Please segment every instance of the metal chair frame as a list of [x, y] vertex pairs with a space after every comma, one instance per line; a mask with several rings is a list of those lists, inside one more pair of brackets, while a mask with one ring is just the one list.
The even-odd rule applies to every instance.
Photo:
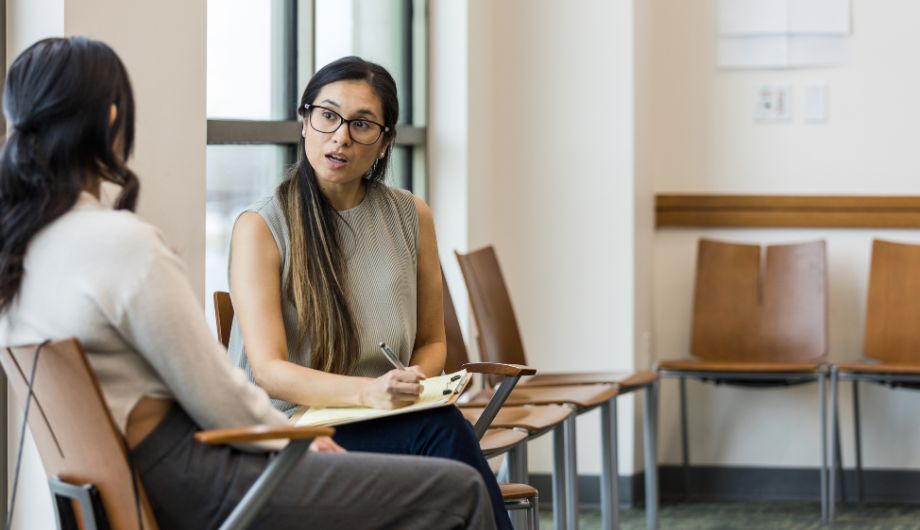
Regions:
[[834, 464], [830, 470], [829, 490], [828, 494], [829, 504], [827, 522], [832, 522], [835, 516], [837, 499], [836, 484], [839, 479], [841, 483], [841, 490], [843, 490], [842, 456], [839, 444], [840, 431], [838, 389], [840, 381], [852, 381], [853, 385], [852, 401], [854, 418], [856, 489], [857, 502], [861, 504], [863, 500], [863, 483], [862, 450], [859, 392], [859, 381], [866, 381], [883, 384], [896, 383], [907, 383], [920, 384], [920, 375], [914, 374], [873, 373], [853, 372], [839, 372], [836, 366], [832, 366], [830, 378], [831, 382], [832, 434], [836, 443], [831, 445], [831, 460]]
[[689, 464], [689, 434], [686, 391], [686, 379], [715, 380], [733, 382], [745, 381], [782, 382], [796, 383], [817, 381], [819, 385], [820, 437], [820, 482], [821, 522], [829, 522], [831, 517], [828, 494], [829, 490], [827, 412], [827, 368], [823, 367], [816, 372], [781, 372], [767, 373], [692, 371], [675, 371], [661, 370], [661, 376], [679, 379], [683, 479], [685, 495], [689, 492], [690, 473]]

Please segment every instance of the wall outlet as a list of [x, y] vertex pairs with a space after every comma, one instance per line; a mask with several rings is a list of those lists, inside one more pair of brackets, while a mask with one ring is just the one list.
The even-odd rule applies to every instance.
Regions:
[[758, 87], [755, 93], [755, 106], [754, 117], [757, 122], [791, 122], [793, 114], [793, 104], [792, 97], [793, 91], [790, 85], [769, 84]]

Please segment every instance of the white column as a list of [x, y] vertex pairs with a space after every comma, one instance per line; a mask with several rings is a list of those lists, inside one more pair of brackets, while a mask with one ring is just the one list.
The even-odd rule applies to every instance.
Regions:
[[[206, 107], [206, 0], [160, 0], [153, 2], [132, 0], [7, 0], [7, 64], [32, 43], [44, 37], [83, 35], [104, 41], [114, 48], [126, 65], [133, 85], [137, 108], [136, 121], [135, 156], [130, 165], [141, 179], [140, 215], [159, 227], [187, 264], [189, 277], [198, 296], [203, 297], [205, 193]], [[46, 480], [34, 442], [27, 436], [17, 498], [13, 528], [34, 530], [54, 529], [54, 515]], [[14, 471], [22, 404], [10, 400], [7, 461], [9, 479]]]

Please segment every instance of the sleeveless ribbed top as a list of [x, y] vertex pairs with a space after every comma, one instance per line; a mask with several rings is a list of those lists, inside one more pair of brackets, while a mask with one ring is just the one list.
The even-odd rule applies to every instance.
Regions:
[[[360, 356], [356, 371], [351, 375], [375, 377], [393, 368], [378, 349], [378, 343], [383, 340], [398, 354], [404, 364], [409, 364], [416, 336], [418, 231], [418, 216], [414, 198], [410, 192], [375, 183], [368, 183], [364, 199], [358, 206], [339, 212], [342, 218], [338, 220], [339, 235], [346, 261], [345, 293], [360, 335]], [[258, 213], [267, 223], [280, 253], [284, 279], [290, 266], [290, 235], [278, 197], [274, 194], [258, 201], [245, 210]], [[301, 344], [297, 343], [297, 314], [293, 302], [286, 293], [282, 293], [282, 314], [287, 340], [289, 361], [310, 367], [310, 340], [307, 336]], [[245, 371], [250, 381], [255, 382], [244, 347], [240, 329], [234, 316], [228, 349], [231, 361]], [[280, 399], [272, 399], [274, 406], [289, 415], [299, 406]]]

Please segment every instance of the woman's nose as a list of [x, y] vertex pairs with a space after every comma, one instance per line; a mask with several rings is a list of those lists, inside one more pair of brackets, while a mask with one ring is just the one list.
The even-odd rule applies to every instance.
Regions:
[[341, 145], [346, 145], [350, 144], [351, 140], [348, 123], [343, 122], [339, 127], [334, 133], [334, 139]]

